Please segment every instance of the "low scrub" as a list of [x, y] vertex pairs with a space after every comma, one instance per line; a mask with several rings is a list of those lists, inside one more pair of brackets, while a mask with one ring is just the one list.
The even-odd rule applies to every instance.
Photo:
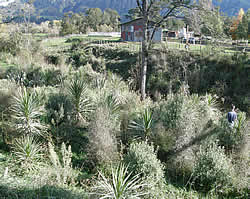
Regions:
[[221, 191], [225, 190], [226, 187], [234, 185], [233, 184], [233, 180], [235, 176], [234, 177], [235, 174], [233, 166], [230, 158], [227, 157], [223, 148], [219, 146], [218, 146], [216, 142], [210, 142], [210, 143], [203, 145], [205, 146], [200, 147], [200, 151], [198, 152], [196, 161], [194, 167], [193, 174], [192, 172], [194, 187], [195, 185], [196, 189], [201, 190], [206, 192], [210, 190], [214, 189], [217, 191]]
[[155, 151], [154, 147], [151, 143], [151, 145], [146, 142], [141, 142], [137, 143], [135, 142], [130, 145], [130, 146], [127, 153], [124, 158], [125, 163], [129, 165], [129, 171], [133, 172], [136, 175], [141, 175], [142, 179], [144, 179], [149, 185], [149, 198], [163, 198], [164, 196], [164, 167], [161, 162], [157, 158], [157, 151]]

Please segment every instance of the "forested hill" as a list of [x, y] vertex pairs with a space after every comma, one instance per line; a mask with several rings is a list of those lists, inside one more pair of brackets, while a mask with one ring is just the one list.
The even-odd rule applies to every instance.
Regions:
[[36, 8], [40, 10], [42, 15], [46, 15], [48, 14], [55, 13], [59, 16], [62, 12], [66, 12], [71, 10], [74, 12], [82, 12], [87, 8], [100, 8], [104, 11], [107, 7], [108, 8], [114, 9], [118, 11], [120, 15], [127, 13], [128, 10], [136, 6], [136, 1], [134, 0], [36, 0], [35, 3]]
[[220, 10], [225, 13], [226, 13], [230, 16], [234, 16], [237, 15], [241, 7], [242, 8], [243, 8], [245, 12], [249, 9], [250, 9], [250, 0], [222, 0], [219, 4], [218, 1], [214, 1], [215, 6], [216, 5], [218, 5], [220, 6]]
[[[136, 6], [136, 0], [33, 0], [36, 8], [36, 15], [41, 16], [47, 18], [59, 18], [63, 16], [63, 13], [71, 11], [76, 12], [84, 12], [88, 8], [95, 8], [97, 7], [103, 10], [107, 8], [116, 9], [121, 16], [127, 13], [128, 10]], [[250, 8], [250, 0], [221, 0], [221, 3], [217, 0], [213, 0], [215, 5], [220, 6], [221, 10], [231, 16], [236, 15], [241, 7], [246, 11]], [[12, 9], [18, 8], [18, 6], [13, 6], [13, 3], [12, 6], [4, 7], [0, 8], [0, 12], [3, 16], [9, 13], [14, 13]], [[20, 5], [24, 2], [31, 1], [29, 0], [0, 0], [0, 5], [6, 5], [6, 2], [16, 2], [14, 3]], [[5, 11], [9, 10], [9, 12]]]

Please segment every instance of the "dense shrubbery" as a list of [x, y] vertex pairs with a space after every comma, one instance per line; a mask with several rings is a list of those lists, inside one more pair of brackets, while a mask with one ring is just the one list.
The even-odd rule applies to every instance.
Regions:
[[235, 176], [235, 174], [232, 163], [231, 164], [231, 159], [226, 156], [225, 153], [224, 149], [222, 147], [218, 146], [216, 142], [212, 142], [212, 143], [209, 142], [205, 144], [203, 145], [205, 146], [201, 146], [199, 151], [197, 155], [197, 158], [192, 175], [193, 177], [193, 182], [195, 187], [200, 190], [207, 191], [213, 189], [217, 191], [223, 190], [224, 189], [228, 186], [232, 186], [233, 180]]
[[0, 46], [1, 52], [8, 52], [14, 55], [15, 55], [20, 52], [22, 45], [22, 34], [18, 32], [14, 32], [10, 34], [9, 37], [6, 38], [2, 37], [0, 39]]
[[[233, 129], [229, 128], [226, 119], [219, 106], [220, 98], [227, 92], [221, 88], [215, 91], [219, 96], [208, 94], [200, 95], [191, 93], [201, 91], [205, 93], [211, 85], [215, 84], [208, 79], [200, 79], [205, 71], [209, 77], [214, 75], [213, 67], [207, 68], [208, 64], [217, 64], [214, 59], [208, 60], [199, 58], [186, 52], [179, 56], [179, 52], [168, 51], [166, 56], [162, 51], [158, 51], [160, 58], [152, 54], [149, 71], [150, 75], [148, 83], [149, 93], [155, 101], [149, 98], [142, 102], [136, 91], [130, 90], [137, 87], [138, 77], [138, 53], [127, 49], [119, 48], [115, 45], [89, 45], [76, 44], [63, 53], [72, 61], [67, 65], [59, 60], [65, 56], [48, 52], [39, 54], [47, 58], [42, 57], [39, 63], [36, 55], [31, 59], [32, 52], [27, 53], [23, 61], [14, 67], [2, 71], [1, 77], [7, 80], [0, 80], [0, 130], [1, 134], [0, 143], [0, 170], [5, 171], [5, 182], [0, 181], [0, 196], [14, 197], [6, 191], [18, 192], [21, 196], [31, 198], [35, 195], [27, 191], [20, 192], [8, 184], [15, 174], [27, 178], [24, 184], [30, 181], [34, 182], [34, 186], [36, 197], [44, 197], [44, 192], [48, 191], [47, 196], [56, 197], [53, 191], [63, 198], [77, 198], [85, 196], [75, 191], [67, 192], [70, 188], [78, 190], [83, 188], [87, 191], [94, 186], [96, 193], [102, 196], [106, 194], [107, 188], [112, 187], [112, 194], [119, 189], [118, 182], [135, 182], [129, 192], [120, 192], [131, 196], [137, 193], [146, 194], [141, 198], [183, 198], [187, 197], [202, 198], [198, 192], [205, 195], [209, 192], [210, 196], [216, 198], [219, 194], [223, 196], [246, 196], [248, 166], [249, 142], [247, 138], [248, 125], [245, 113], [238, 112], [238, 121]], [[235, 57], [228, 66], [228, 71], [236, 63], [243, 63], [245, 58]], [[2, 151], [7, 149], [13, 154], [13, 159], [6, 150], [7, 157], [1, 158]], [[18, 61], [17, 56], [10, 56], [10, 63], [15, 65]], [[236, 70], [240, 76], [246, 69], [243, 65]], [[232, 85], [227, 81], [231, 74], [222, 79], [225, 84]], [[216, 78], [225, 75], [224, 68], [220, 68], [221, 72]], [[79, 54], [80, 58], [72, 59], [74, 53]], [[247, 80], [243, 80], [239, 85], [245, 85]], [[179, 188], [173, 187], [173, 183], [178, 184]], [[189, 87], [181, 82], [189, 83]], [[127, 85], [128, 81], [134, 85]], [[18, 169], [17, 164], [23, 166]], [[57, 186], [54, 190], [50, 186]], [[225, 58], [220, 58], [219, 63]], [[97, 170], [102, 170], [98, 175]]]
[[149, 188], [149, 198], [164, 198], [164, 167], [161, 162], [157, 158], [157, 151], [155, 151], [154, 147], [151, 143], [151, 145], [146, 142], [140, 142], [138, 143], [132, 143], [129, 148], [127, 153], [124, 158], [124, 160], [129, 166], [129, 170], [135, 174], [139, 174], [148, 184]]

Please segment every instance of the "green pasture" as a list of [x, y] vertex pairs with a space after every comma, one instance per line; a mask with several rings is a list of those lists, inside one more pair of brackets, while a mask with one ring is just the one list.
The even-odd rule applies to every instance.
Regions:
[[[96, 45], [107, 45], [112, 46], [116, 48], [120, 48], [127, 49], [131, 51], [139, 51], [141, 48], [141, 42], [124, 42], [120, 41], [120, 37], [95, 36], [81, 35], [73, 35], [62, 37], [46, 37], [49, 35], [43, 34], [36, 34], [36, 37], [42, 38], [42, 45], [49, 50], [57, 50], [61, 51], [67, 49], [71, 46], [73, 42], [78, 41], [87, 42]], [[226, 46], [213, 45], [189, 44], [187, 49], [185, 43], [175, 42], [168, 42], [164, 42], [156, 43], [152, 47], [156, 49], [160, 48], [167, 49], [172, 49], [184, 51], [188, 51], [193, 52], [199, 54], [211, 54], [215, 53], [232, 54], [237, 52], [241, 52], [244, 47], [230, 46], [226, 47]], [[246, 53], [250, 54], [246, 49]]]

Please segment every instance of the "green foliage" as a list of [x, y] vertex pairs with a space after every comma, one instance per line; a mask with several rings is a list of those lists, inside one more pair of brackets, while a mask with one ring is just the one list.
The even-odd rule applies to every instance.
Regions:
[[246, 133], [247, 124], [246, 117], [246, 113], [242, 112], [239, 112], [237, 117], [237, 121], [235, 126], [236, 132], [236, 134], [241, 135], [241, 136], [245, 134], [243, 133]]
[[84, 118], [88, 118], [88, 113], [89, 113], [93, 111], [93, 107], [90, 101], [86, 96], [86, 83], [85, 83], [82, 75], [78, 75], [76, 74], [72, 80], [72, 81], [68, 87], [69, 96], [71, 100], [73, 107], [73, 115], [76, 122], [77, 122], [84, 119]]
[[233, 183], [234, 171], [233, 166], [230, 159], [225, 155], [225, 151], [222, 147], [218, 146], [216, 142], [209, 142], [203, 146], [200, 147], [200, 150], [197, 155], [197, 159], [194, 168], [192, 176], [193, 176], [193, 182], [196, 188], [203, 191], [207, 191], [212, 189], [221, 190], [230, 185]]
[[43, 150], [42, 145], [35, 140], [34, 137], [30, 136], [23, 136], [20, 138], [16, 138], [12, 146], [13, 152], [13, 153], [18, 163], [19, 164], [20, 164], [22, 169], [27, 172], [37, 169], [38, 166], [40, 161], [42, 160], [42, 154]]
[[65, 13], [61, 24], [60, 35], [76, 34], [87, 33], [90, 31], [104, 31], [102, 30], [107, 31], [118, 30], [118, 22], [119, 17], [118, 13], [110, 8], [106, 9], [103, 13], [100, 8], [93, 8], [91, 5], [91, 8], [85, 10], [85, 13], [72, 13], [74, 12]]
[[51, 94], [48, 98], [48, 100], [46, 104], [45, 103], [45, 108], [47, 112], [47, 119], [49, 123], [50, 121], [53, 125], [58, 126], [63, 123], [68, 122], [70, 121], [71, 113], [72, 115], [73, 106], [69, 98], [69, 97], [64, 94], [60, 93], [56, 94]]
[[164, 191], [162, 185], [163, 187], [164, 181], [164, 167], [161, 162], [157, 158], [157, 151], [155, 151], [154, 146], [149, 144], [148, 143], [143, 141], [143, 142], [136, 143], [136, 142], [132, 143], [129, 148], [127, 153], [124, 158], [125, 163], [130, 165], [129, 168], [130, 171], [134, 172], [134, 174], [140, 174], [145, 181], [149, 184], [149, 189], [150, 197], [153, 198], [161, 198]]
[[231, 152], [234, 150], [238, 151], [239, 150], [244, 147], [244, 145], [246, 141], [247, 133], [247, 129], [246, 114], [243, 112], [239, 112], [237, 117], [237, 121], [235, 121], [235, 125], [234, 125], [233, 129], [229, 127], [228, 121], [226, 121], [225, 116], [222, 120], [221, 118], [218, 128], [215, 129], [219, 145], [224, 147], [225, 148], [227, 152]]
[[60, 70], [53, 68], [41, 69], [43, 68], [32, 66], [29, 67], [25, 69], [14, 67], [10, 67], [6, 70], [5, 74], [5, 78], [9, 79], [13, 81], [17, 84], [21, 86], [30, 87], [47, 86], [52, 85], [50, 86], [58, 85], [61, 81], [63, 78]]
[[88, 56], [84, 50], [75, 50], [72, 54], [70, 58], [71, 63], [72, 61], [73, 66], [78, 67], [86, 65], [88, 61]]
[[11, 109], [13, 113], [13, 116], [17, 130], [21, 133], [27, 135], [40, 135], [44, 136], [46, 133], [46, 126], [40, 122], [40, 118], [42, 114], [42, 108], [38, 100], [38, 98], [37, 93], [33, 91], [32, 93], [25, 88], [21, 89], [19, 89], [17, 96], [14, 96], [12, 105]]
[[112, 174], [111, 178], [107, 177], [105, 177], [103, 173], [99, 172], [100, 177], [101, 178], [97, 180], [96, 185], [93, 189], [93, 194], [99, 196], [98, 198], [102, 199], [106, 198], [115, 199], [120, 199], [133, 198], [138, 199], [142, 197], [143, 196], [147, 195], [147, 191], [146, 193], [145, 188], [147, 185], [140, 178], [140, 174], [135, 175], [134, 176], [132, 172], [128, 173], [128, 166], [123, 165], [125, 164], [121, 164], [114, 170], [112, 167]]
[[18, 198], [32, 199], [37, 197], [40, 198], [55, 198], [66, 199], [70, 198], [75, 199], [86, 199], [88, 198], [86, 192], [82, 189], [78, 189], [70, 187], [64, 186], [42, 185], [38, 182], [28, 178], [24, 179], [15, 177], [9, 177], [2, 180], [0, 182], [0, 193], [1, 197], [10, 198], [15, 198], [20, 199]]
[[60, 65], [62, 61], [62, 57], [58, 54], [49, 54], [45, 56], [45, 59], [48, 64]]
[[10, 34], [9, 37], [6, 38], [2, 37], [0, 39], [0, 46], [1, 52], [8, 52], [14, 55], [15, 55], [20, 52], [22, 45], [23, 40], [22, 35], [20, 32], [14, 32]]
[[142, 133], [141, 137], [145, 140], [147, 140], [149, 137], [151, 133], [153, 126], [153, 116], [152, 111], [147, 108], [138, 120], [139, 121], [131, 121], [131, 122], [129, 126], [130, 129], [138, 131]]
[[117, 97], [116, 96], [111, 94], [112, 95], [108, 95], [105, 101], [105, 104], [110, 111], [111, 115], [118, 114], [121, 108], [121, 105]]
[[243, 15], [242, 21], [240, 22], [239, 23], [236, 31], [236, 35], [237, 39], [242, 39], [247, 40], [248, 38], [248, 20], [246, 15]]
[[214, 107], [208, 104], [208, 100], [206, 96], [200, 97], [197, 95], [188, 95], [184, 85], [179, 93], [168, 97], [167, 101], [162, 101], [158, 104], [155, 105], [154, 113], [155, 119], [155, 127], [152, 136], [152, 140], [154, 140], [155, 145], [159, 146], [159, 158], [166, 163], [167, 172], [170, 179], [184, 184], [187, 182], [192, 172], [195, 161], [195, 153], [203, 140], [211, 138], [215, 132], [212, 131], [219, 118], [219, 113]]
[[88, 22], [91, 28], [95, 31], [97, 31], [97, 27], [101, 24], [102, 20], [102, 14], [103, 14], [100, 8], [89, 8], [86, 12]]

